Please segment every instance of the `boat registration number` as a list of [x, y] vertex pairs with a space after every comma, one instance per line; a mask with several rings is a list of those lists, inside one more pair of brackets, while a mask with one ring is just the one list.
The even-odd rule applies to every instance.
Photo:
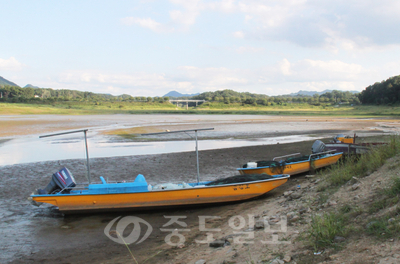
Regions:
[[243, 184], [241, 185], [235, 185], [233, 188], [233, 190], [236, 190], [234, 191], [238, 190], [242, 190], [251, 188], [249, 186], [249, 184]]

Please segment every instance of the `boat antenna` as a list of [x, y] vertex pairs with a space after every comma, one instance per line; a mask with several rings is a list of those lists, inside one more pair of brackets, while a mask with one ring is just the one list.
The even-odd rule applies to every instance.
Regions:
[[41, 138], [50, 137], [55, 136], [68, 134], [77, 133], [83, 132], [84, 133], [85, 145], [86, 152], [87, 168], [87, 176], [89, 184], [91, 183], [90, 171], [89, 158], [88, 150], [87, 137], [87, 133], [88, 129], [82, 129], [84, 130], [80, 130], [65, 132], [52, 134], [40, 136], [38, 137]]
[[141, 134], [141, 136], [156, 135], [168, 134], [173, 133], [184, 133], [188, 135], [192, 138], [187, 132], [195, 132], [195, 138], [196, 146], [195, 148], [196, 152], [197, 170], [197, 183], [199, 183], [199, 164], [198, 145], [198, 139], [197, 132], [199, 131], [210, 130], [214, 130], [214, 128], [204, 128], [202, 129], [185, 130], [171, 131], [168, 130], [165, 132], [151, 133]]

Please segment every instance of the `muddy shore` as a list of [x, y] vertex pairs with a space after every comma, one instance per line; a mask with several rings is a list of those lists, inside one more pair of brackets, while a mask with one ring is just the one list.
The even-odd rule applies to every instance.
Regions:
[[[44, 188], [49, 181], [52, 173], [64, 166], [70, 169], [77, 179], [85, 180], [84, 172], [86, 168], [83, 160], [66, 160], [61, 161], [5, 166], [1, 168], [2, 181], [1, 208], [2, 219], [1, 228], [3, 235], [1, 245], [3, 258], [11, 263], [53, 263], [61, 261], [61, 263], [100, 263], [121, 255], [126, 257], [125, 261], [130, 261], [129, 254], [125, 246], [115, 243], [104, 235], [104, 229], [111, 220], [119, 216], [136, 216], [142, 218], [152, 225], [154, 233], [142, 244], [131, 246], [139, 263], [165, 247], [164, 239], [165, 235], [159, 230], [168, 221], [163, 215], [170, 215], [187, 216], [186, 223], [193, 228], [198, 228], [198, 216], [207, 215], [226, 217], [226, 212], [240, 214], [241, 208], [249, 206], [253, 203], [262, 203], [264, 199], [271, 199], [283, 190], [277, 189], [261, 199], [246, 203], [215, 206], [209, 206], [205, 208], [172, 210], [145, 212], [121, 212], [110, 214], [82, 215], [65, 217], [54, 208], [47, 206], [35, 207], [28, 202], [27, 197], [36, 188]], [[102, 176], [110, 180], [133, 179], [139, 173], [145, 175], [147, 181], [151, 184], [162, 182], [196, 182], [196, 160], [194, 152], [108, 158], [99, 158], [91, 160], [91, 174], [94, 180]], [[201, 151], [199, 155], [201, 180], [210, 180], [222, 177], [236, 175], [235, 169], [250, 160], [270, 159], [277, 155], [284, 155], [288, 153], [301, 151], [305, 153], [309, 152], [312, 142], [300, 142], [302, 143], [237, 148], [218, 150]], [[158, 263], [163, 259], [168, 260], [168, 255], [164, 254], [146, 263]], [[195, 234], [196, 229], [190, 233]]]
[[[152, 226], [153, 232], [144, 242], [129, 246], [139, 263], [176, 263], [175, 258], [186, 251], [190, 245], [196, 249], [194, 240], [202, 235], [199, 229], [199, 216], [213, 216], [220, 217], [211, 224], [217, 227], [231, 217], [239, 214], [249, 208], [264, 205], [281, 195], [286, 190], [305, 181], [305, 175], [293, 176], [288, 183], [255, 200], [240, 203], [193, 208], [187, 208], [140, 212], [122, 212], [110, 214], [105, 213], [92, 215], [65, 216], [59, 213], [56, 208], [49, 206], [35, 207], [28, 202], [27, 198], [34, 189], [46, 187], [52, 173], [64, 166], [70, 169], [79, 181], [85, 181], [86, 166], [83, 159], [71, 160], [51, 161], [21, 164], [0, 167], [1, 182], [0, 207], [0, 216], [2, 220], [0, 224], [1, 235], [0, 246], [1, 252], [0, 263], [134, 263], [126, 246], [114, 242], [105, 235], [104, 230], [108, 223], [117, 217], [134, 216], [142, 218]], [[109, 180], [132, 179], [138, 174], [143, 174], [150, 184], [165, 182], [196, 182], [196, 160], [195, 151], [191, 152], [91, 159], [91, 173], [93, 180], [102, 176]], [[310, 153], [311, 146], [314, 141], [305, 142], [199, 151], [200, 180], [210, 180], [237, 174], [236, 169], [248, 161], [265, 160], [295, 152]], [[165, 216], [183, 216], [189, 230], [185, 235], [185, 245], [181, 248], [167, 245], [165, 241], [167, 234], [161, 230], [168, 220]], [[325, 130], [316, 128], [312, 133], [317, 135], [319, 131], [328, 132]], [[187, 259], [187, 263], [194, 263], [195, 259]], [[125, 229], [128, 235], [132, 229]], [[345, 130], [352, 133], [358, 130]], [[299, 131], [293, 131], [294, 136]]]

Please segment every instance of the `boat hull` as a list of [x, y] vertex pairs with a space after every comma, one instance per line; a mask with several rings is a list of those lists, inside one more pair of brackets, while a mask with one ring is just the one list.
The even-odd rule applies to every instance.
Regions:
[[147, 209], [163, 207], [169, 207], [193, 205], [230, 202], [246, 200], [260, 196], [270, 191], [283, 184], [289, 179], [290, 175], [282, 175], [282, 177], [260, 181], [216, 186], [199, 187], [183, 189], [128, 193], [90, 194], [66, 194], [44, 195], [31, 195], [32, 200], [39, 203], [47, 203], [58, 207], [61, 212], [66, 213], [74, 213], [96, 211], [139, 209]]
[[270, 167], [272, 166], [267, 167], [247, 168], [241, 168], [237, 169], [241, 175], [248, 174], [267, 174], [271, 175], [284, 174], [294, 175], [306, 172], [312, 169], [316, 169], [328, 166], [336, 163], [342, 155], [342, 153], [337, 153], [339, 154], [335, 154], [328, 156], [313, 160], [308, 160], [300, 162], [290, 163], [277, 167]]
[[372, 147], [382, 145], [385, 143], [368, 143], [356, 144], [336, 143], [327, 143], [326, 145], [326, 149], [329, 150], [334, 150], [340, 152], [342, 152], [348, 154], [364, 154], [368, 152], [371, 148]]

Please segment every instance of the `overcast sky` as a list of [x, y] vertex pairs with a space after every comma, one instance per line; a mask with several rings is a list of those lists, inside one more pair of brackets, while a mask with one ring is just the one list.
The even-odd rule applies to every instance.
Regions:
[[173, 90], [186, 94], [229, 89], [236, 91], [272, 95], [287, 94], [301, 90], [320, 91], [328, 89], [361, 91], [369, 85], [400, 74], [400, 0], [367, 1], [363, 0], [282, 0], [204, 1], [196, 0], [144, 1], [120, 0], [64, 1], [0, 0], [0, 75], [22, 87], [27, 84], [54, 89], [71, 89], [116, 95], [127, 94], [134, 96], [161, 96]]

